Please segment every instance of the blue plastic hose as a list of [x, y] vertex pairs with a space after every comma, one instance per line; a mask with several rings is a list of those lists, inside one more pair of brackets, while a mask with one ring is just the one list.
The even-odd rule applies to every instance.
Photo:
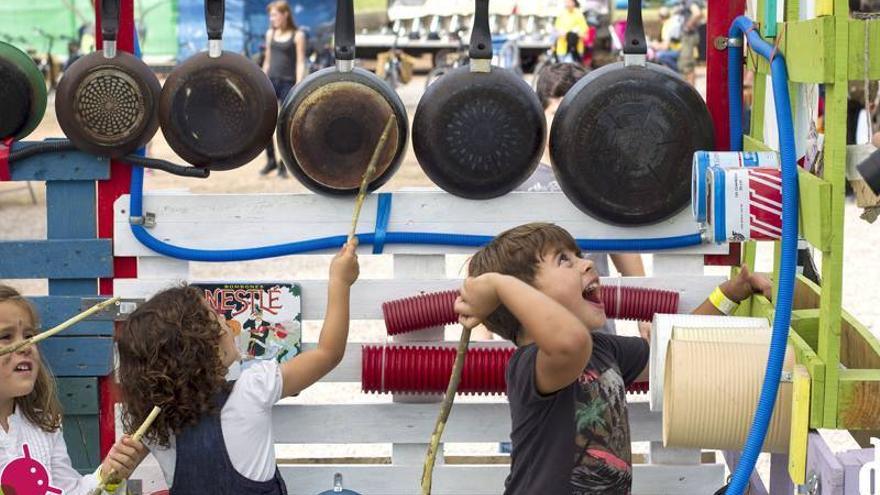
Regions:
[[[764, 441], [775, 404], [785, 353], [790, 323], [796, 266], [799, 192], [793, 127], [788, 86], [788, 77], [784, 58], [768, 43], [761, 38], [754, 23], [745, 16], [739, 16], [733, 22], [729, 31], [729, 38], [742, 40], [743, 34], [747, 34], [749, 45], [756, 52], [770, 61], [776, 113], [780, 141], [782, 188], [782, 230], [778, 293], [766, 371], [757, 408], [741, 457], [726, 491], [726, 495], [740, 495], [744, 493]], [[731, 146], [734, 151], [741, 151], [743, 146], [742, 125], [742, 69], [743, 47], [729, 45], [729, 85]]]
[[[157, 239], [141, 225], [131, 224], [132, 233], [143, 245], [160, 254], [181, 260], [212, 262], [224, 262], [262, 259], [339, 248], [347, 241], [345, 235], [327, 237], [262, 247], [221, 250], [208, 250], [187, 248], [173, 245]], [[584, 251], [634, 251], [638, 252], [671, 249], [698, 245], [702, 243], [701, 235], [697, 233], [687, 235], [665, 238], [606, 240], [578, 239], [578, 244]], [[491, 241], [494, 236], [445, 233], [386, 232], [383, 239], [377, 240], [382, 244], [408, 244], [480, 247]], [[132, 169], [130, 204], [130, 215], [134, 217], [142, 217], [143, 203], [143, 170], [137, 167]], [[357, 234], [360, 245], [372, 244], [376, 238], [375, 233]]]

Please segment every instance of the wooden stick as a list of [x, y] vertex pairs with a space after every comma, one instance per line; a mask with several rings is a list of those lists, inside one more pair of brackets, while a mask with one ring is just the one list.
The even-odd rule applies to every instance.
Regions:
[[21, 342], [0, 349], [0, 356], [19, 351], [23, 348], [37, 343], [50, 337], [62, 331], [88, 317], [104, 309], [109, 306], [117, 303], [121, 298], [114, 297], [93, 306], [87, 310], [73, 317], [51, 329], [33, 336]]
[[392, 112], [388, 120], [377, 144], [374, 150], [370, 161], [362, 179], [357, 197], [356, 198], [355, 207], [352, 220], [352, 226], [348, 238], [349, 242], [354, 238], [356, 229], [362, 206], [367, 193], [367, 187], [374, 174], [376, 168], [380, 157], [387, 141], [396, 122], [396, 115]]
[[[130, 438], [135, 441], [140, 441], [143, 436], [149, 428], [161, 411], [161, 407], [154, 406], [148, 416]], [[118, 484], [122, 482], [121, 480], [112, 479], [116, 471], [111, 470], [107, 477], [107, 480], [103, 481], [99, 486], [92, 491], [90, 495], [100, 495], [101, 492], [106, 490], [106, 486], [109, 484]], [[95, 473], [95, 477], [99, 477], [101, 467], [99, 466]]]
[[463, 326], [461, 337], [458, 344], [456, 357], [453, 366], [452, 374], [441, 407], [430, 441], [426, 456], [421, 483], [422, 495], [430, 495], [431, 491], [433, 469], [438, 451], [440, 440], [453, 404], [455, 394], [460, 382], [471, 333], [471, 329]]

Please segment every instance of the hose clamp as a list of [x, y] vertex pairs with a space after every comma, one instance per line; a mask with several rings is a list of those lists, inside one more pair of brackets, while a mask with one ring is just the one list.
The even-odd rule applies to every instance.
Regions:
[[132, 225], [140, 225], [146, 228], [151, 228], [156, 226], [156, 215], [150, 212], [146, 212], [143, 216], [129, 216], [129, 223]]

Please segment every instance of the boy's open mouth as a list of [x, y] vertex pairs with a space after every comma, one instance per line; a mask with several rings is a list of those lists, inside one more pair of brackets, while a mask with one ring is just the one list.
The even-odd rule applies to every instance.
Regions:
[[589, 302], [599, 305], [603, 304], [601, 296], [601, 289], [600, 285], [598, 281], [594, 281], [585, 288], [582, 293], [583, 298]]

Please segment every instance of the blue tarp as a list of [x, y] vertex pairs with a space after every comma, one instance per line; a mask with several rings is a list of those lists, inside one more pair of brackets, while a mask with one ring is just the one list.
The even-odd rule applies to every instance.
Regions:
[[[223, 38], [224, 49], [248, 55], [257, 53], [264, 41], [269, 22], [266, 7], [271, 0], [226, 0], [226, 15]], [[332, 34], [336, 4], [335, 0], [301, 0], [289, 2], [298, 25], [309, 32], [310, 44], [326, 43]], [[178, 40], [179, 44], [178, 60], [183, 60], [192, 54], [206, 49], [207, 43], [204, 16], [204, 0], [179, 0]]]

